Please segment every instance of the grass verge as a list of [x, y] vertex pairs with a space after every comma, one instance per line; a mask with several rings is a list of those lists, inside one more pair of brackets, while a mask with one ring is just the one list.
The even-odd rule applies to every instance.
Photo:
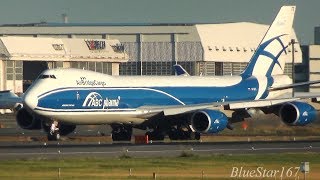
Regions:
[[[234, 168], [238, 168], [237, 177], [243, 177], [243, 179], [248, 179], [245, 173], [255, 171], [255, 178], [249, 179], [261, 179], [263, 174], [266, 179], [280, 179], [282, 170], [282, 177], [292, 179], [298, 178], [303, 179], [303, 175], [300, 171], [296, 174], [296, 167], [299, 167], [301, 162], [306, 161], [310, 162], [310, 173], [307, 175], [308, 179], [319, 179], [320, 175], [320, 157], [319, 153], [276, 154], [235, 155], [223, 154], [215, 154], [208, 156], [197, 156], [193, 155], [188, 152], [183, 152], [179, 156], [171, 158], [164, 157], [152, 158], [139, 158], [122, 156], [111, 158], [102, 157], [100, 158], [76, 158], [46, 159], [42, 158], [32, 159], [2, 160], [0, 164], [0, 179], [80, 179], [152, 179], [154, 173], [156, 173], [158, 179], [203, 179], [230, 179]], [[262, 173], [260, 177], [258, 171], [259, 166]], [[242, 166], [242, 172], [239, 171]]]

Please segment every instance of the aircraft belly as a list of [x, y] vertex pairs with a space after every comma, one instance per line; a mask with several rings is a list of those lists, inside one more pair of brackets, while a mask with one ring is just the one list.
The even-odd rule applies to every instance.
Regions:
[[128, 112], [130, 113], [112, 113], [90, 112], [50, 112], [42, 111], [37, 113], [41, 115], [48, 117], [51, 119], [60, 121], [61, 122], [69, 123], [74, 124], [97, 125], [102, 124], [122, 123], [131, 124], [140, 124], [146, 120], [137, 116], [140, 114]]

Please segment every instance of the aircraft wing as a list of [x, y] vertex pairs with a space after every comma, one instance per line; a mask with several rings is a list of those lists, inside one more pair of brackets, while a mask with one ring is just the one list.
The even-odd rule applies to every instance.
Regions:
[[230, 103], [224, 107], [226, 108], [224, 109], [232, 110], [236, 109], [251, 108], [268, 107], [281, 104], [283, 103], [290, 102], [298, 100], [301, 100], [301, 98], [297, 97], [293, 97], [293, 98], [275, 99], [270, 100], [266, 99], [260, 100], [249, 101], [239, 102], [234, 102]]
[[295, 83], [287, 85], [272, 87], [271, 87], [267, 90], [271, 91], [274, 91], [287, 89], [301, 86], [308, 85], [316, 84], [320, 83], [320, 80], [316, 80], [318, 81], [310, 81], [298, 83]]
[[[229, 110], [244, 109], [253, 108], [272, 107], [270, 106], [279, 105], [285, 103], [299, 100], [310, 99], [314, 102], [320, 102], [320, 94], [312, 93], [295, 93], [295, 97], [291, 97], [291, 92], [290, 94], [286, 94], [282, 96], [277, 99], [263, 99], [259, 100], [241, 101], [216, 102], [211, 103], [199, 104], [188, 105], [168, 106], [158, 106], [154, 107], [150, 106], [143, 106], [138, 109], [143, 110], [150, 115], [159, 112], [157, 113], [163, 112], [164, 116], [176, 115], [186, 113], [190, 113], [194, 111], [208, 108], [213, 109], [221, 109], [222, 105], [224, 110]], [[320, 80], [316, 81], [311, 81], [291, 84], [287, 85], [272, 87], [269, 88], [269, 91], [274, 91], [287, 89], [300, 86], [315, 84], [320, 83]], [[179, 69], [179, 65], [176, 65], [175, 67]], [[184, 75], [181, 73], [177, 75]]]
[[297, 97], [286, 98], [272, 99], [268, 100], [268, 99], [259, 100], [247, 101], [242, 101], [222, 102], [218, 102], [208, 103], [189, 105], [167, 106], [143, 106], [138, 109], [139, 110], [145, 113], [141, 113], [147, 118], [151, 117], [151, 116], [159, 113], [163, 113], [164, 116], [170, 116], [182, 114], [187, 113], [191, 113], [198, 110], [207, 109], [217, 109], [217, 110], [222, 108], [225, 110], [232, 110], [236, 111], [238, 109], [261, 108], [265, 107], [269, 107], [282, 104], [288, 102], [296, 101], [299, 100], [312, 99], [313, 101], [317, 98], [319, 98], [320, 100], [320, 96], [317, 97], [312, 95], [303, 95], [305, 96]]
[[165, 116], [176, 115], [185, 113], [189, 113], [200, 109], [212, 108], [217, 107], [220, 105], [213, 103], [203, 103], [205, 104], [187, 105], [168, 106], [143, 106], [138, 109], [139, 110], [143, 112], [145, 112], [145, 114], [156, 114], [162, 112]]

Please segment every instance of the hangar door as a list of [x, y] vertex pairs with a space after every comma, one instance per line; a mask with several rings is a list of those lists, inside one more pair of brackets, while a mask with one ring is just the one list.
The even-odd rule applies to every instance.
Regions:
[[24, 93], [27, 89], [32, 83], [44, 70], [48, 69], [48, 63], [45, 61], [23, 61], [23, 91]]

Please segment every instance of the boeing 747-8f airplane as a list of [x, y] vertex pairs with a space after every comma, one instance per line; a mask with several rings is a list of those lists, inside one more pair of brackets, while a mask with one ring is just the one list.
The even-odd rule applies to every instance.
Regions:
[[150, 139], [162, 140], [166, 134], [172, 139], [200, 139], [200, 133], [217, 133], [227, 128], [231, 128], [230, 123], [241, 121], [250, 114], [246, 110], [253, 108], [276, 114], [288, 125], [303, 126], [315, 120], [317, 111], [310, 104], [300, 101], [301, 98], [287, 96], [294, 85], [289, 77], [283, 74], [285, 62], [279, 60], [279, 56], [284, 53], [289, 45], [295, 10], [295, 6], [283, 6], [279, 12], [257, 49], [243, 73], [239, 76], [221, 77], [189, 76], [152, 77], [148, 76], [111, 76], [94, 72], [77, 69], [52, 69], [44, 71], [27, 91], [23, 99], [24, 107], [17, 114], [17, 122], [23, 129], [31, 129], [42, 128], [47, 132], [49, 140], [56, 140], [61, 135], [66, 135], [74, 130], [77, 125], [84, 124], [89, 125], [110, 124], [113, 129], [112, 134], [113, 140], [131, 140], [132, 128], [146, 129]]

